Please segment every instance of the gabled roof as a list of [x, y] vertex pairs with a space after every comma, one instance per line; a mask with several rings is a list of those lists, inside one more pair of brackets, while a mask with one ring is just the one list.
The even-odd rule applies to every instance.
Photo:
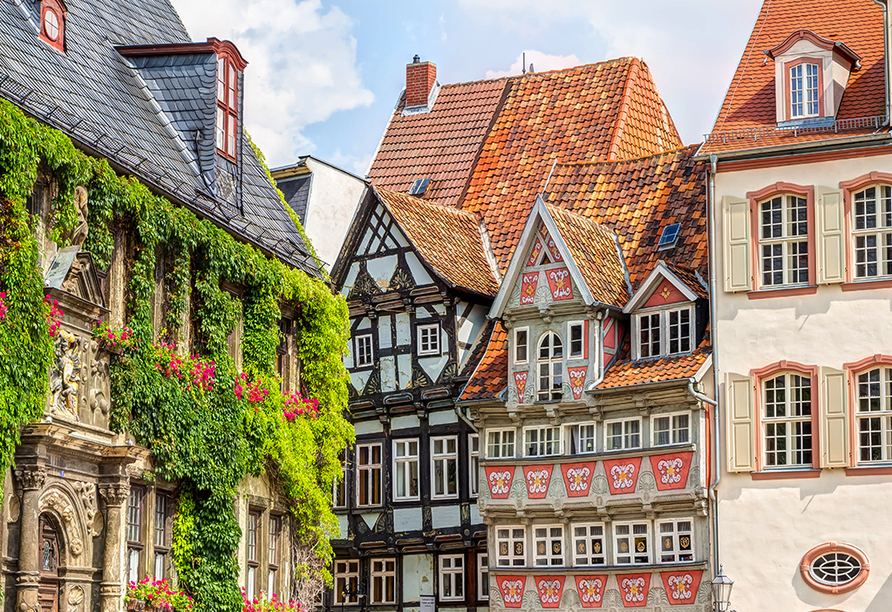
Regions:
[[498, 321], [494, 326], [491, 335], [482, 337], [481, 345], [485, 346], [485, 350], [469, 379], [457, 401], [477, 401], [491, 399], [496, 399], [507, 386], [508, 370], [508, 333]]
[[686, 299], [693, 302], [699, 298], [708, 298], [708, 293], [695, 272], [683, 269], [677, 266], [670, 266], [660, 260], [646, 279], [640, 286], [633, 297], [624, 307], [624, 312], [628, 314], [633, 312], [639, 308], [644, 300], [657, 288], [663, 278], [675, 286]]
[[[716, 120], [712, 133], [703, 146], [701, 153], [714, 153], [792, 144], [810, 141], [834, 139], [874, 133], [883, 122], [876, 123], [871, 119], [885, 114], [885, 84], [883, 7], [872, 0], [765, 0]], [[763, 52], [781, 45], [793, 34], [801, 30], [808, 30], [818, 37], [842, 44], [853, 54], [861, 57], [860, 69], [851, 73], [837, 116], [837, 125], [819, 129], [791, 130], [776, 130], [775, 66], [773, 61], [765, 60]]]
[[488, 296], [496, 295], [498, 284], [486, 252], [488, 239], [483, 228], [474, 215], [451, 207], [443, 206], [411, 196], [382, 189], [374, 188], [379, 200], [385, 205], [420, 255], [437, 274], [450, 285]]

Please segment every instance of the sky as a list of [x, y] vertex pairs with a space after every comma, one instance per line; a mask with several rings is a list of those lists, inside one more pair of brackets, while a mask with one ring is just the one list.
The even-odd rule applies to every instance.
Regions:
[[361, 0], [172, 0], [194, 41], [202, 41], [212, 36], [234, 42], [246, 60], [245, 121], [247, 130], [266, 155], [270, 167], [289, 165], [307, 153], [364, 177], [405, 83], [405, 67], [415, 54], [437, 65], [437, 80], [443, 85], [521, 73], [523, 53], [536, 71], [553, 70], [625, 56], [638, 56], [648, 64], [686, 145], [699, 142], [711, 128], [763, 0]]

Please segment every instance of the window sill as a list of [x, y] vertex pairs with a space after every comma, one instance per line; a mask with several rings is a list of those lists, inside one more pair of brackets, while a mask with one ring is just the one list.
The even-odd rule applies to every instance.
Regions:
[[817, 286], [809, 285], [810, 286], [792, 287], [784, 287], [773, 289], [764, 289], [754, 290], [747, 292], [747, 297], [752, 300], [783, 297], [787, 297], [807, 295], [814, 295], [817, 291]]
[[882, 278], [876, 280], [864, 279], [848, 282], [841, 284], [841, 291], [846, 292], [864, 290], [881, 289], [892, 288], [892, 279], [888, 278]]
[[863, 476], [886, 475], [892, 475], [892, 465], [863, 465], [844, 469], [847, 476]]
[[802, 479], [819, 478], [821, 474], [821, 469], [792, 469], [790, 470], [764, 471], [751, 473], [751, 477], [753, 481], [781, 480], [794, 479]]

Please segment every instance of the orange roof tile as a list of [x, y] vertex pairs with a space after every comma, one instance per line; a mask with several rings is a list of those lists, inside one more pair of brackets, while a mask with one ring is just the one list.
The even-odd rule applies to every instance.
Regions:
[[451, 284], [488, 296], [495, 295], [498, 289], [498, 282], [488, 261], [479, 223], [474, 215], [451, 207], [443, 206], [408, 195], [375, 188], [376, 194], [385, 205], [421, 255], [433, 269]]
[[667, 357], [655, 359], [631, 361], [627, 358], [617, 361], [606, 372], [603, 380], [596, 389], [609, 389], [647, 383], [661, 382], [691, 378], [698, 372], [711, 354], [711, 349], [705, 341], [697, 350], [690, 354], [674, 357]]
[[[547, 203], [572, 212], [613, 230], [618, 235], [633, 286], [636, 290], [659, 260], [682, 265], [705, 275], [708, 255], [705, 180], [705, 163], [693, 160], [697, 147], [691, 147], [640, 159], [616, 162], [558, 164], [548, 186]], [[674, 248], [658, 251], [657, 246], [663, 228], [674, 221], [682, 224], [678, 241]]]
[[[702, 149], [703, 153], [722, 152], [870, 134], [877, 129], [873, 123], [862, 119], [883, 115], [885, 111], [885, 92], [883, 8], [871, 0], [765, 0], [717, 118], [712, 134]], [[782, 43], [793, 33], [802, 29], [811, 31], [821, 37], [842, 43], [861, 58], [861, 67], [851, 73], [837, 116], [843, 129], [800, 130], [796, 133], [776, 130], [775, 64], [763, 54]]]
[[474, 162], [506, 88], [506, 79], [492, 80], [442, 86], [433, 107], [428, 113], [403, 116], [404, 100], [396, 108], [377, 152], [368, 177], [374, 185], [393, 191], [408, 192], [415, 179], [430, 178], [431, 182], [423, 195], [424, 199], [434, 200], [442, 204], [457, 205], [469, 179]]
[[677, 276], [689, 289], [699, 297], [705, 299], [709, 299], [709, 292], [707, 288], [703, 283], [706, 279], [698, 275], [696, 271], [683, 266], [667, 264], [667, 266], [673, 274]]
[[497, 321], [493, 328], [491, 336], [481, 338], [481, 343], [485, 345], [486, 349], [460, 396], [459, 401], [494, 399], [507, 387], [508, 369], [507, 347], [508, 343], [508, 335], [501, 323]]

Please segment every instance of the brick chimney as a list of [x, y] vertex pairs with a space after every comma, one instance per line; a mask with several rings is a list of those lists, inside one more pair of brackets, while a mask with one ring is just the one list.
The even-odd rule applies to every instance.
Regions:
[[423, 107], [427, 105], [431, 91], [436, 82], [436, 65], [431, 62], [421, 62], [419, 56], [415, 55], [413, 59], [413, 63], [407, 65], [406, 70], [406, 108]]

